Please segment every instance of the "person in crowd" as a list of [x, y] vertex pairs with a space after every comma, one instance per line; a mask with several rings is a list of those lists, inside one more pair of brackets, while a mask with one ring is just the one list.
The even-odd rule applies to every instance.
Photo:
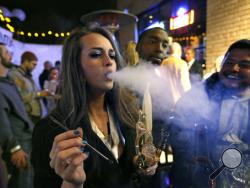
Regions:
[[[49, 61], [45, 61], [44, 64], [44, 68], [43, 72], [39, 75], [39, 83], [41, 90], [44, 90], [44, 82], [49, 79], [50, 70], [53, 66], [51, 62]], [[47, 106], [47, 100], [48, 99], [44, 98], [42, 100], [45, 106]]]
[[182, 49], [180, 44], [176, 42], [174, 42], [170, 45], [169, 52], [169, 57], [162, 62], [162, 66], [165, 68], [169, 81], [172, 85], [170, 92], [172, 92], [172, 96], [174, 101], [174, 103], [176, 103], [182, 95], [190, 89], [191, 89], [191, 86], [189, 78], [189, 73], [188, 69], [187, 64], [184, 60], [181, 59], [182, 53]]
[[49, 91], [51, 94], [51, 96], [47, 97], [46, 96], [47, 101], [47, 105], [46, 105], [48, 113], [52, 111], [55, 108], [57, 100], [58, 100], [60, 96], [57, 94], [58, 90], [58, 86], [59, 82], [58, 78], [59, 76], [59, 70], [56, 68], [54, 67], [50, 69], [49, 79], [44, 82], [44, 89]]
[[39, 75], [39, 84], [41, 89], [43, 90], [44, 88], [44, 82], [49, 79], [50, 70], [53, 66], [51, 62], [49, 61], [45, 61], [44, 64], [44, 68], [43, 72]]
[[132, 66], [137, 64], [139, 60], [139, 58], [138, 54], [136, 50], [136, 42], [132, 41], [129, 41], [126, 46], [124, 55], [126, 62], [128, 65], [132, 65]]
[[8, 78], [7, 74], [9, 70], [12, 66], [11, 57], [6, 47], [3, 43], [0, 43], [0, 120], [0, 145], [2, 149], [2, 156], [6, 164], [8, 172], [10, 176], [8, 183], [8, 188], [33, 188], [33, 172], [32, 167], [30, 163], [31, 143], [32, 131], [34, 126], [26, 113], [24, 105], [16, 87], [14, 83]]
[[50, 94], [48, 91], [44, 90], [39, 91], [36, 85], [34, 80], [33, 80], [31, 72], [35, 69], [38, 60], [36, 56], [33, 52], [27, 51], [22, 54], [21, 59], [21, 65], [18, 67], [14, 67], [10, 70], [8, 74], [10, 78], [14, 81], [20, 93], [25, 106], [27, 112], [34, 124], [35, 124], [41, 119], [43, 110], [42, 107], [40, 99], [46, 96], [49, 96]]
[[199, 54], [198, 60], [202, 66], [203, 70], [206, 70], [206, 61], [204, 51], [200, 51]]
[[[214, 186], [222, 188], [231, 187], [248, 187], [250, 167], [249, 166], [250, 162], [249, 153], [250, 139], [249, 135], [250, 131], [250, 56], [250, 40], [242, 39], [231, 44], [226, 53], [222, 63], [222, 67], [220, 71], [212, 75], [203, 83], [201, 83], [201, 89], [193, 88], [178, 101], [176, 108], [176, 117], [174, 122], [179, 128], [175, 135], [176, 141], [174, 148], [177, 154], [174, 167], [175, 187], [199, 188], [201, 187], [206, 188], [210, 187], [209, 182]], [[226, 169], [219, 175], [215, 181], [210, 181], [209, 177], [213, 171], [221, 165], [220, 159], [222, 154], [225, 149], [230, 147], [234, 147], [240, 150], [243, 158], [242, 165], [233, 171]]]
[[[153, 127], [152, 132], [154, 145], [158, 148], [164, 145], [163, 150], [161, 154], [164, 158], [163, 163], [157, 171], [155, 175], [151, 177], [143, 178], [141, 180], [140, 187], [157, 187], [161, 188], [170, 186], [168, 177], [169, 169], [170, 171], [169, 164], [167, 158], [168, 149], [166, 148], [171, 148], [171, 146], [167, 147], [169, 144], [169, 140], [167, 139], [165, 138], [165, 134], [169, 134], [169, 128], [166, 124], [164, 118], [168, 115], [160, 109], [162, 111], [161, 114], [165, 114], [164, 117], [159, 117], [159, 115], [156, 116], [156, 110], [158, 113], [157, 105], [153, 97], [152, 99], [153, 113]], [[162, 62], [167, 56], [167, 52], [169, 48], [169, 42], [168, 35], [167, 31], [160, 27], [157, 27], [146, 30], [140, 34], [136, 49], [140, 58], [141, 62], [151, 63], [156, 66], [161, 66]], [[164, 141], [166, 139], [168, 143], [163, 143]], [[165, 101], [160, 101], [163, 102]]]
[[[59, 87], [61, 96], [55, 110], [47, 117], [39, 122], [33, 131], [32, 162], [35, 172], [34, 184], [36, 188], [41, 187], [67, 188], [72, 187], [98, 188], [129, 187], [133, 187], [132, 172], [136, 170], [133, 161], [135, 154], [135, 125], [138, 119], [138, 108], [136, 104], [136, 100], [124, 89], [119, 88], [108, 75], [122, 68], [122, 59], [113, 36], [108, 30], [98, 27], [75, 29], [65, 42], [63, 49], [61, 78]], [[145, 169], [141, 169], [139, 172], [144, 175], [151, 175], [155, 173], [157, 165], [155, 164]]]
[[55, 60], [55, 66], [59, 71], [60, 74], [61, 68], [61, 61], [57, 60], [56, 62]]
[[165, 30], [159, 27], [155, 27], [144, 31], [144, 32], [140, 34], [139, 39], [137, 44], [136, 49], [139, 55], [139, 58], [152, 63], [152, 64], [161, 65], [162, 61], [166, 58], [168, 47], [169, 47], [168, 34]]
[[199, 61], [195, 59], [195, 51], [193, 47], [190, 46], [185, 48], [185, 59], [188, 65], [190, 76], [190, 80], [192, 85], [193, 83], [201, 81], [203, 77], [203, 70], [202, 65]]

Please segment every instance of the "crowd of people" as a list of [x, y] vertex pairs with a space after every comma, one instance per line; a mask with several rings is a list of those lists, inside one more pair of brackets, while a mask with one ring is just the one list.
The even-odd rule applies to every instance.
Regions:
[[[39, 77], [40, 91], [37, 87], [32, 77], [32, 71], [37, 65], [38, 59], [33, 52], [23, 52], [20, 66], [14, 66], [11, 62], [11, 56], [4, 44], [0, 42], [0, 143], [2, 160], [0, 164], [0, 186], [12, 188], [41, 188], [45, 187], [62, 188], [111, 188], [115, 187], [124, 188], [148, 188], [152, 187], [167, 188], [173, 187], [180, 188], [248, 187], [250, 180], [250, 154], [249, 150], [250, 140], [250, 111], [249, 107], [250, 93], [250, 40], [244, 39], [234, 42], [229, 48], [225, 54], [220, 71], [203, 80], [203, 64], [195, 60], [195, 50], [191, 47], [184, 48], [185, 60], [182, 59], [182, 47], [176, 42], [170, 43], [167, 31], [157, 27], [146, 30], [140, 34], [138, 42], [129, 42], [127, 48], [127, 52], [123, 53], [126, 57], [122, 56], [113, 34], [104, 28], [96, 27], [89, 28], [81, 27], [74, 30], [64, 43], [61, 63], [57, 61], [55, 68], [50, 61], [44, 62], [44, 69]], [[153, 159], [140, 153], [135, 143], [138, 135], [138, 124], [144, 116], [139, 113], [143, 106], [143, 97], [135, 91], [116, 82], [110, 75], [121, 70], [126, 66], [137, 67], [142, 63], [149, 64], [164, 69], [168, 80], [169, 90], [159, 94], [168, 94], [172, 99], [174, 104], [163, 110], [164, 117], [157, 115], [155, 107], [156, 99], [152, 98], [152, 131], [146, 134], [152, 134], [153, 146]], [[232, 147], [238, 149], [242, 155], [242, 164], [235, 170], [226, 169], [215, 179], [208, 178], [221, 164], [220, 157], [224, 150]], [[46, 106], [47, 115], [43, 117], [42, 106]], [[173, 153], [173, 159], [169, 160], [169, 152]], [[167, 138], [163, 142], [162, 138], [165, 134]], [[146, 140], [142, 140], [141, 145], [145, 144]]]

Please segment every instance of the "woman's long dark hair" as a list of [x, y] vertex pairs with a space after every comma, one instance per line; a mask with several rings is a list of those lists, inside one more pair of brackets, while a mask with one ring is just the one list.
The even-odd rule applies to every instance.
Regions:
[[[114, 50], [116, 55], [115, 59], [117, 66], [117, 70], [121, 69], [124, 65], [124, 62], [118, 48], [118, 46], [112, 33], [103, 28], [97, 27], [93, 28], [79, 28], [73, 31], [65, 42], [63, 49], [62, 64], [60, 78], [60, 86], [59, 93], [62, 95], [55, 110], [60, 112], [60, 116], [64, 117], [63, 118], [63, 124], [66, 125], [70, 128], [75, 128], [86, 113], [88, 113], [87, 98], [87, 93], [86, 81], [84, 73], [81, 67], [81, 52], [85, 45], [80, 40], [82, 37], [91, 33], [97, 33], [103, 36], [109, 40]], [[106, 97], [108, 100], [112, 100], [112, 104], [116, 113], [121, 121], [126, 124], [131, 126], [135, 126], [137, 106], [135, 105], [135, 101], [127, 91], [121, 90], [118, 86], [114, 85], [114, 87], [111, 91], [107, 92]]]

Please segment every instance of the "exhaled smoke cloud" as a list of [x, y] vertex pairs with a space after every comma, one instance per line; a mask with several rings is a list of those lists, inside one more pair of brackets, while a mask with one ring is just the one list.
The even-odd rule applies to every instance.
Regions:
[[[176, 102], [184, 95], [184, 92], [180, 85], [180, 81], [173, 70], [167, 68], [154, 65], [148, 62], [140, 62], [138, 66], [127, 67], [108, 76], [113, 78], [115, 82], [121, 86], [126, 87], [131, 90], [137, 93], [141, 96], [143, 96], [146, 87], [149, 82], [150, 86], [150, 94], [152, 98], [154, 118], [159, 118], [164, 119], [168, 118], [167, 116], [167, 112], [172, 111], [175, 107]], [[209, 117], [213, 105], [209, 100], [205, 92], [202, 84], [198, 84], [192, 87], [194, 91], [188, 100], [181, 101], [176, 110], [176, 112], [181, 119], [186, 119], [184, 125], [192, 128], [196, 121], [198, 121], [195, 117]], [[193, 109], [189, 110], [186, 109]]]
[[145, 88], [148, 83], [150, 83], [150, 88], [151, 86], [150, 92], [152, 92], [152, 87], [156, 87], [156, 88], [160, 89], [162, 82], [161, 78], [158, 72], [160, 70], [159, 67], [153, 66], [152, 64], [146, 63], [141, 63], [137, 66], [129, 67], [127, 67], [121, 70], [110, 75], [114, 80], [116, 82], [121, 86], [124, 86], [132, 90], [137, 92], [142, 95], [143, 95]]
[[126, 87], [131, 90], [137, 92], [141, 97], [144, 94], [147, 84], [150, 84], [150, 94], [152, 98], [153, 105], [153, 109], [154, 117], [161, 117], [167, 114], [163, 113], [173, 108], [175, 101], [173, 91], [174, 86], [177, 81], [173, 80], [176, 78], [171, 77], [166, 70], [162, 67], [150, 64], [149, 62], [140, 62], [138, 66], [128, 67], [116, 72], [109, 76], [113, 78], [115, 82], [121, 86]]

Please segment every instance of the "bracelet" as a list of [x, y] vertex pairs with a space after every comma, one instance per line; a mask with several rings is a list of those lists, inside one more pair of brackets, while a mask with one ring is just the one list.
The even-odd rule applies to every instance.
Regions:
[[21, 149], [21, 147], [22, 146], [18, 145], [16, 146], [10, 150], [11, 155], [12, 154]]

